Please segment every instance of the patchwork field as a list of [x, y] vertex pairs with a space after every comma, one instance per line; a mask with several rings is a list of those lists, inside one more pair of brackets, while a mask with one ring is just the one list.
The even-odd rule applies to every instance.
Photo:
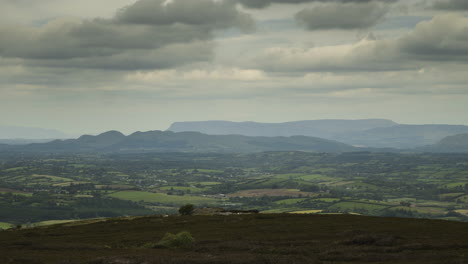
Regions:
[[273, 203], [280, 205], [289, 205], [301, 202], [307, 199], [308, 198], [297, 198], [295, 199], [287, 199], [276, 201]]
[[317, 194], [306, 192], [301, 192], [300, 190], [296, 189], [252, 189], [254, 190], [249, 190], [241, 191], [234, 193], [228, 195], [228, 197], [253, 197], [274, 196], [279, 196], [300, 197], [311, 197], [316, 195]]
[[197, 196], [186, 195], [182, 196], [176, 195], [170, 195], [163, 193], [156, 193], [140, 191], [121, 191], [110, 194], [109, 196], [115, 198], [137, 202], [142, 201], [152, 203], [177, 206], [183, 205], [189, 203], [197, 205], [211, 205], [218, 204], [219, 200], [212, 198]]
[[19, 195], [30, 196], [33, 194], [31, 193], [26, 192], [18, 190], [17, 190], [6, 188], [0, 188], [0, 193], [5, 193], [3, 194], [10, 193], [15, 195]]
[[26, 224], [57, 219], [71, 219], [177, 213], [179, 207], [188, 203], [194, 204], [199, 207], [210, 206], [234, 210], [257, 210], [265, 212], [319, 211], [323, 214], [334, 213], [355, 213], [364, 215], [427, 218], [460, 221], [468, 221], [464, 210], [468, 210], [468, 166], [466, 154], [409, 154], [387, 153], [345, 153], [265, 152], [250, 154], [204, 154], [182, 153], [108, 154], [96, 155], [91, 154], [63, 155], [15, 155], [0, 157], [0, 222]]
[[371, 211], [375, 211], [382, 210], [390, 206], [385, 205], [369, 203], [355, 202], [339, 202], [330, 207], [330, 209], [334, 209], [342, 211], [354, 212], [358, 212], [361, 210]]

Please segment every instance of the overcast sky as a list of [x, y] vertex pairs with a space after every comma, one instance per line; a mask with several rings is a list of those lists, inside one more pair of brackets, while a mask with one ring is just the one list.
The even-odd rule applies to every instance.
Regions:
[[468, 1], [464, 0], [321, 0], [99, 0], [0, 0], [0, 125], [41, 127], [59, 129], [71, 135], [100, 132], [115, 129], [125, 133], [150, 130], [165, 130], [172, 122], [211, 120], [278, 122], [299, 120], [385, 118], [401, 123], [425, 123], [468, 124]]

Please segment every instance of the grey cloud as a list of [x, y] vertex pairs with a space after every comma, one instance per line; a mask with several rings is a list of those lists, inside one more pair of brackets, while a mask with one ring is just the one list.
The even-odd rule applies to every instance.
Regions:
[[272, 4], [276, 3], [283, 4], [298, 4], [302, 3], [319, 2], [327, 2], [348, 3], [366, 3], [375, 1], [392, 3], [397, 1], [399, 0], [233, 0], [240, 3], [244, 6], [248, 8], [254, 8], [259, 9], [267, 7]]
[[213, 48], [214, 49], [213, 43], [209, 42], [192, 42], [188, 43], [173, 44], [156, 49], [140, 50], [128, 50], [109, 56], [101, 57], [97, 56], [72, 58], [65, 61], [59, 59], [37, 60], [29, 60], [26, 62], [29, 66], [42, 67], [66, 67], [90, 69], [121, 70], [133, 70], [156, 69], [174, 68], [192, 62], [209, 61], [214, 58]]
[[[84, 21], [56, 20], [38, 28], [25, 26], [0, 26], [0, 57], [23, 59], [23, 64], [56, 67], [100, 68], [109, 69], [138, 69], [174, 67], [192, 62], [212, 60], [214, 51], [212, 43], [214, 30], [235, 27], [247, 30], [252, 24], [252, 18], [244, 13], [238, 11], [232, 3], [207, 0], [175, 0], [164, 6], [162, 0], [141, 0], [133, 5], [122, 9], [113, 19], [97, 19]], [[181, 8], [189, 3], [190, 9]], [[153, 13], [154, 21], [148, 20]]]
[[320, 5], [312, 8], [306, 8], [296, 14], [296, 19], [299, 24], [310, 30], [333, 29], [360, 29], [369, 28], [375, 25], [383, 19], [390, 9], [388, 5], [376, 2], [369, 2], [367, 3], [348, 3], [344, 4], [334, 3]]
[[413, 32], [402, 37], [396, 44], [398, 48], [403, 55], [415, 60], [434, 61], [454, 61], [467, 63], [468, 57], [468, 18], [458, 15], [442, 15], [434, 17], [431, 21], [425, 21], [418, 24]]
[[433, 6], [435, 9], [446, 10], [468, 10], [468, 1], [464, 0], [440, 0], [436, 2], [435, 2]]
[[247, 31], [252, 29], [254, 24], [253, 20], [246, 14], [239, 11], [235, 8], [235, 3], [227, 1], [222, 1], [214, 2], [211, 0], [179, 0], [171, 2], [165, 5], [163, 0], [141, 0], [131, 6], [121, 9], [117, 16], [117, 20], [126, 23], [157, 25], [169, 25], [179, 23], [194, 25], [205, 25], [211, 27], [223, 29], [235, 26]]
[[397, 39], [387, 40], [377, 40], [370, 38], [351, 45], [316, 47], [305, 49], [297, 49], [283, 48], [271, 49], [257, 59], [257, 63], [260, 67], [270, 71], [325, 72], [341, 71], [345, 72], [362, 71], [388, 71], [415, 70], [439, 63], [444, 62], [466, 63], [468, 59], [468, 18], [460, 15], [442, 15], [434, 17], [431, 21], [420, 22], [413, 31]]

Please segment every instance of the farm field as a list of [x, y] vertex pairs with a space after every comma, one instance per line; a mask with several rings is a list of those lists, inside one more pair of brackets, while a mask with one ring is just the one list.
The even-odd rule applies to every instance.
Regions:
[[8, 223], [0, 222], [0, 230], [4, 229], [8, 229], [13, 227], [13, 224]]
[[253, 190], [248, 190], [236, 192], [228, 195], [230, 197], [254, 197], [275, 196], [280, 197], [284, 196], [289, 197], [303, 197], [307, 196], [308, 197], [313, 196], [316, 194], [306, 192], [302, 192], [298, 189], [251, 189]]
[[352, 214], [440, 219], [455, 221], [468, 221], [468, 181], [468, 154], [417, 154], [371, 153], [363, 152], [334, 154], [294, 152], [267, 152], [251, 154], [223, 154], [167, 153], [82, 155], [35, 155], [28, 157], [0, 156], [0, 222], [22, 225], [46, 221], [65, 221], [92, 218], [177, 213], [180, 206], [190, 203], [198, 207], [219, 207], [235, 210], [256, 210], [266, 213], [278, 213], [300, 211], [317, 212], [321, 214]]
[[213, 205], [219, 202], [216, 199], [204, 197], [187, 195], [182, 196], [176, 195], [170, 195], [163, 193], [155, 193], [139, 191], [119, 191], [121, 192], [116, 192], [109, 195], [110, 197], [137, 202], [142, 201], [150, 203], [162, 204], [167, 205], [180, 206], [188, 203], [192, 203], [196, 205]]

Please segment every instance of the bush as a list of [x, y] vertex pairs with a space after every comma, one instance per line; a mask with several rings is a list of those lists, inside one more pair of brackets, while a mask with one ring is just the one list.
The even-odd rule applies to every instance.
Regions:
[[194, 210], [194, 205], [192, 204], [187, 204], [179, 208], [179, 213], [182, 215], [192, 215], [192, 214]]
[[194, 240], [190, 232], [184, 231], [177, 234], [167, 233], [165, 235], [158, 243], [157, 246], [162, 246], [168, 248], [187, 248], [191, 246], [193, 244]]

